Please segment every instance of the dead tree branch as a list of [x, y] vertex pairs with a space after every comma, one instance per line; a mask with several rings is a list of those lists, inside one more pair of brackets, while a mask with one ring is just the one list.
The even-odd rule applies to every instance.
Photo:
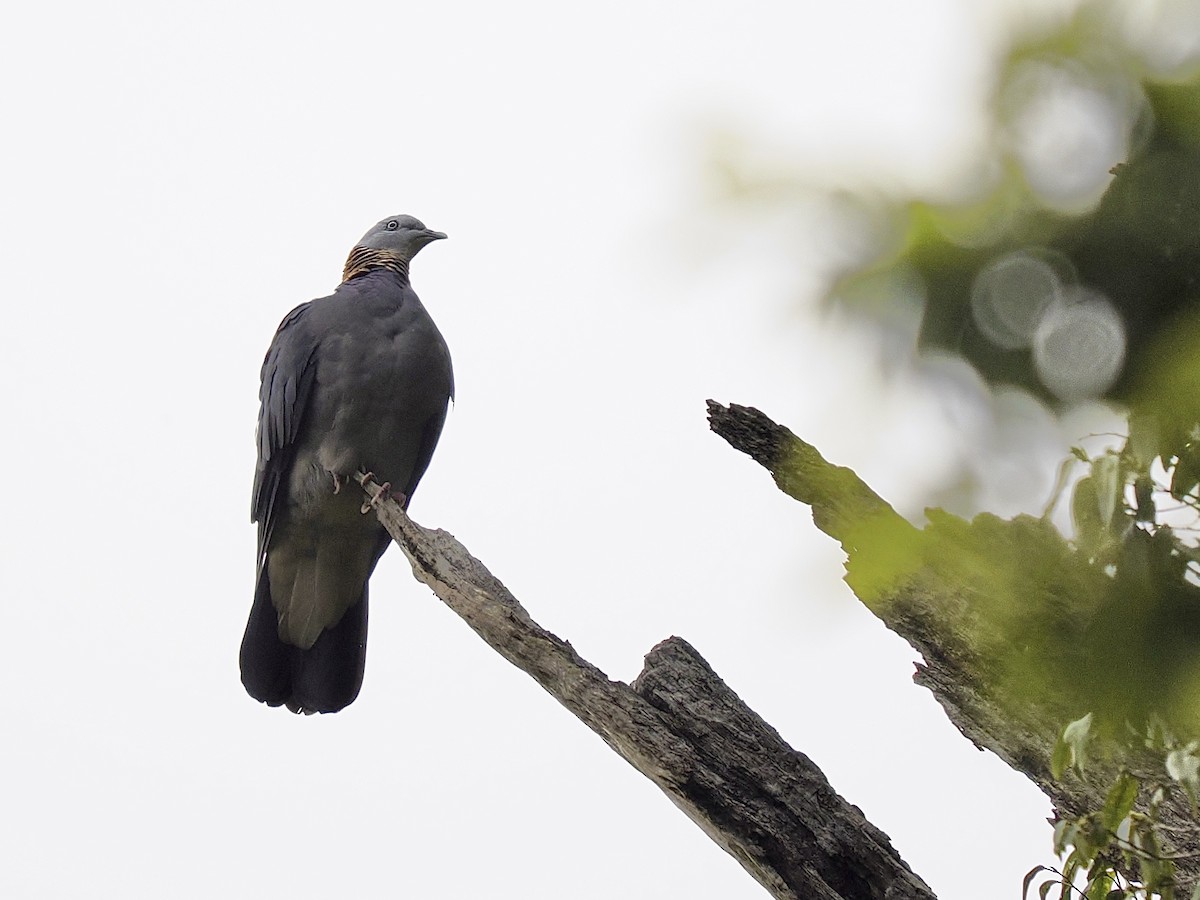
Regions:
[[935, 896], [901, 859], [882, 832], [868, 822], [859, 809], [841, 799], [811, 760], [793, 749], [727, 687], [692, 647], [678, 637], [662, 642], [647, 655], [645, 668], [632, 686], [612, 681], [576, 653], [570, 644], [540, 627], [505, 587], [449, 533], [417, 526], [392, 499], [375, 499], [376, 486], [365, 485], [381, 521], [412, 563], [414, 574], [504, 658], [527, 673], [669, 797], [718, 844], [737, 859], [774, 897], [812, 900], [926, 900]]

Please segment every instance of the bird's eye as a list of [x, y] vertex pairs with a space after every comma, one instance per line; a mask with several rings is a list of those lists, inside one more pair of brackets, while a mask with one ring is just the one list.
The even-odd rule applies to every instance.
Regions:
[[399, 226], [397, 220], [390, 220], [386, 226], [387, 230], [392, 231], [396, 230]]

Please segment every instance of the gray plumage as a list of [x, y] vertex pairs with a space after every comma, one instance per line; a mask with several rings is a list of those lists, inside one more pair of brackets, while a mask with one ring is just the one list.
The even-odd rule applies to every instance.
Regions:
[[361, 685], [365, 656], [368, 578], [391, 540], [373, 514], [361, 514], [363, 493], [351, 476], [359, 470], [371, 472], [378, 483], [390, 482], [392, 494], [407, 505], [432, 456], [454, 391], [450, 356], [442, 336], [409, 284], [408, 265], [423, 245], [445, 237], [410, 216], [396, 216], [377, 223], [352, 249], [343, 272], [343, 281], [332, 295], [301, 305], [285, 316], [265, 357], [261, 373], [258, 456], [253, 488], [252, 520], [258, 522], [258, 573], [254, 602], [239, 656], [243, 684], [254, 699], [304, 712], [335, 712], [354, 700]]

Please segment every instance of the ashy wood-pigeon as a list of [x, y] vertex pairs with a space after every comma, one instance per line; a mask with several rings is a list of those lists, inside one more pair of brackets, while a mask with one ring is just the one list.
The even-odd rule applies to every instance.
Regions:
[[261, 371], [258, 455], [253, 487], [252, 520], [258, 522], [258, 567], [254, 601], [240, 650], [241, 679], [248, 693], [259, 701], [305, 713], [338, 711], [355, 700], [363, 680], [368, 613], [368, 579], [391, 539], [373, 514], [363, 514], [363, 494], [352, 475], [367, 471], [405, 507], [430, 461], [454, 393], [451, 359], [445, 341], [409, 283], [409, 262], [423, 246], [447, 235], [429, 229], [410, 215], [384, 219], [366, 233], [348, 255], [342, 282], [333, 294], [298, 306], [283, 319], [267, 352]]

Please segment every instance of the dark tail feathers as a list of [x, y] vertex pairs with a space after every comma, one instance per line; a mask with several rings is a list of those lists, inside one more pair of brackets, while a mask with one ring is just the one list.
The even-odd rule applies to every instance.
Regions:
[[271, 706], [285, 705], [294, 712], [337, 712], [354, 701], [362, 685], [365, 663], [368, 611], [368, 592], [365, 584], [361, 599], [348, 610], [336, 626], [323, 632], [308, 651], [283, 643], [278, 634], [278, 617], [270, 599], [265, 563], [260, 568], [253, 605], [240, 649], [240, 665], [242, 682], [250, 696]]

